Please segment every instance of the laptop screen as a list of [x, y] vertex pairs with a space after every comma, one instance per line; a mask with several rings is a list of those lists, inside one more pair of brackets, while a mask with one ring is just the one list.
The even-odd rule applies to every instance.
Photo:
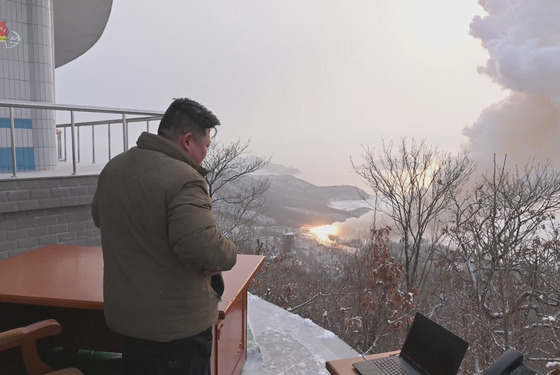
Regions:
[[401, 351], [401, 356], [422, 373], [433, 375], [456, 375], [468, 346], [468, 343], [462, 339], [421, 314], [417, 312]]

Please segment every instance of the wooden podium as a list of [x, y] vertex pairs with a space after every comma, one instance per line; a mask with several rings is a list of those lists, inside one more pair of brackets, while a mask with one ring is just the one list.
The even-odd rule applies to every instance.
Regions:
[[[27, 325], [40, 320], [52, 318], [58, 320], [63, 327], [63, 332], [56, 338], [56, 344], [70, 350], [84, 349], [97, 351], [120, 352], [120, 337], [106, 326], [103, 311], [103, 261], [101, 248], [63, 245], [48, 245], [0, 262], [0, 331]], [[226, 289], [219, 306], [219, 320], [214, 326], [214, 346], [212, 356], [212, 375], [240, 374], [247, 357], [247, 292], [248, 286], [264, 262], [264, 256], [248, 255], [238, 255], [237, 265], [230, 271], [223, 272]], [[9, 371], [0, 366], [0, 373], [8, 375]]]

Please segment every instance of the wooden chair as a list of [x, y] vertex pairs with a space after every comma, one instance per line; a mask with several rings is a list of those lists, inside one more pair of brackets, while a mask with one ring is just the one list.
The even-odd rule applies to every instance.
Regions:
[[61, 325], [54, 319], [45, 320], [23, 327], [16, 328], [8, 331], [0, 332], [0, 351], [9, 349], [20, 346], [22, 351], [22, 355], [25, 369], [29, 375], [84, 375], [81, 371], [75, 368], [70, 368], [54, 371], [40, 358], [37, 348], [37, 340], [59, 334], [62, 330]]

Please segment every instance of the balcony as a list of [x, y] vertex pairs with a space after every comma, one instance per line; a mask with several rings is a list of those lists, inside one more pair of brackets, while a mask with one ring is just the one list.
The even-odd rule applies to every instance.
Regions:
[[[0, 216], [5, 227], [6, 242], [0, 241], [0, 248], [6, 252], [0, 251], [0, 259], [32, 249], [42, 244], [35, 233], [47, 231], [44, 241], [53, 241], [57, 243], [72, 243], [84, 245], [98, 245], [97, 239], [91, 236], [95, 228], [90, 228], [89, 205], [96, 178], [107, 160], [118, 153], [128, 149], [130, 143], [142, 131], [154, 131], [154, 122], [162, 113], [144, 111], [7, 102], [0, 102], [0, 106], [10, 110], [10, 128], [4, 132], [4, 142], [9, 141], [13, 158], [10, 172], [0, 174]], [[283, 374], [327, 374], [324, 363], [329, 360], [358, 356], [356, 352], [334, 335], [311, 322], [254, 296], [250, 296], [248, 304], [248, 359], [242, 371], [242, 375]], [[54, 168], [46, 170], [19, 170], [16, 149], [17, 142], [14, 111], [30, 108], [57, 112], [56, 119], [68, 119], [57, 124], [58, 133], [56, 146], [58, 157]], [[113, 368], [118, 367], [118, 354], [81, 353], [77, 356], [54, 359], [69, 361], [87, 361], [92, 369], [86, 373], [111, 375], [100, 363], [107, 359], [107, 365]], [[53, 223], [38, 223], [37, 217], [53, 218]], [[109, 113], [113, 118], [104, 119], [90, 118]], [[85, 229], [83, 234], [72, 233], [72, 227]], [[77, 120], [77, 113], [85, 113], [88, 118]], [[51, 230], [54, 225], [63, 232], [55, 233]], [[91, 184], [86, 187], [83, 177]], [[73, 198], [74, 191], [79, 195]]]

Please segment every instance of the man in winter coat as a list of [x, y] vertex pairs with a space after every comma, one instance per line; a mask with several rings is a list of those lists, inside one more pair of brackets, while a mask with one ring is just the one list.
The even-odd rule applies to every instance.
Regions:
[[106, 322], [110, 328], [122, 335], [123, 353], [123, 370], [125, 375], [210, 374], [210, 358], [212, 347], [212, 327], [218, 316], [218, 303], [224, 289], [221, 271], [232, 269], [236, 261], [236, 246], [217, 229], [205, 177], [206, 172], [201, 166], [211, 142], [210, 131], [220, 123], [215, 115], [199, 103], [188, 99], [175, 99], [162, 118], [156, 135], [145, 132], [140, 135], [136, 146], [110, 160], [100, 174], [91, 209], [94, 222], [100, 229], [104, 263], [104, 305]]

